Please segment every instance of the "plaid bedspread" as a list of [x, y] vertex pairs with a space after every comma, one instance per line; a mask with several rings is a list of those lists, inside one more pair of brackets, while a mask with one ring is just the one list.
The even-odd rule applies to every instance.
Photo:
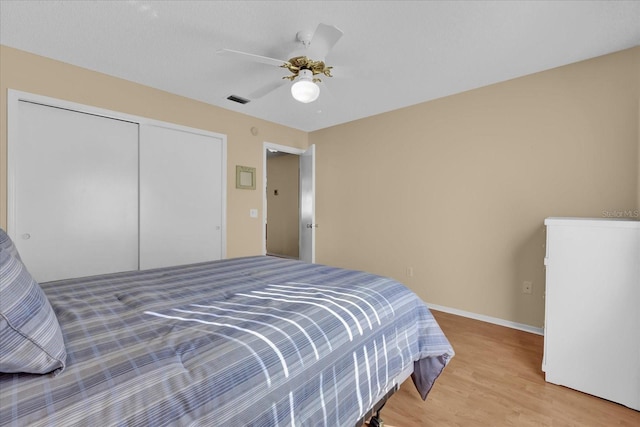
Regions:
[[390, 279], [362, 272], [269, 257], [246, 257], [199, 264], [45, 283], [41, 284], [61, 323], [68, 356], [66, 369], [60, 375], [0, 374], [0, 424], [19, 426], [153, 426], [176, 425], [237, 426], [352, 426], [396, 383], [398, 374], [415, 364], [415, 382], [424, 398], [454, 351], [424, 303], [406, 287]]

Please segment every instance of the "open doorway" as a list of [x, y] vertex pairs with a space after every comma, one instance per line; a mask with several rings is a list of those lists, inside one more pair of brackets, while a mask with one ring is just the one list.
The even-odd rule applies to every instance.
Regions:
[[315, 145], [305, 150], [265, 142], [263, 156], [264, 161], [263, 192], [263, 230], [264, 254], [296, 259], [311, 263], [315, 262], [315, 190]]
[[267, 158], [266, 204], [267, 204], [265, 229], [266, 245], [266, 254], [274, 256], [299, 259], [299, 155], [268, 149], [266, 154]]

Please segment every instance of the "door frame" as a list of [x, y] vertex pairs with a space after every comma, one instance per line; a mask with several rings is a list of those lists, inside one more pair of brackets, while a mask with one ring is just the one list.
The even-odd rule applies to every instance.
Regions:
[[[266, 240], [267, 208], [267, 150], [271, 149], [286, 153], [300, 156], [308, 150], [267, 142], [263, 142], [263, 182], [262, 189], [263, 195], [262, 214], [262, 255], [266, 255], [267, 251]], [[300, 205], [298, 208], [298, 217], [300, 217]], [[298, 226], [300, 230], [300, 221]], [[315, 238], [313, 244], [315, 247]]]

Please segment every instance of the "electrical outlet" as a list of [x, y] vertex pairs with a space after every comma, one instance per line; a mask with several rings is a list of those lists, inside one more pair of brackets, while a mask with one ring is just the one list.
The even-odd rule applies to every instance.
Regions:
[[406, 271], [406, 275], [409, 277], [413, 277], [414, 274], [413, 269], [412, 267], [407, 267]]
[[522, 293], [527, 294], [532, 294], [533, 283], [529, 281], [524, 281], [522, 284]]

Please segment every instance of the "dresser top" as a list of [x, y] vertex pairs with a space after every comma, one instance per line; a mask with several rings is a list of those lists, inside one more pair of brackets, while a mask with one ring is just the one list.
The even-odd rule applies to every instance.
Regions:
[[[549, 217], [544, 220], [544, 224], [547, 226], [580, 226], [609, 227], [632, 228], [636, 228], [640, 229], [640, 221], [636, 218], [595, 218], [573, 217]], [[631, 211], [631, 214], [637, 214], [637, 211]]]

